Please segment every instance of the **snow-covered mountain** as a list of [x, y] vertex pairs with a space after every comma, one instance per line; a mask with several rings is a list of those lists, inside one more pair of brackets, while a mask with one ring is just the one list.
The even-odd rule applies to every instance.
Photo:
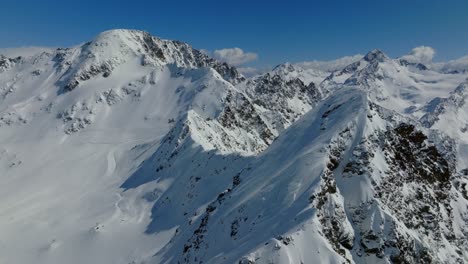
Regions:
[[468, 109], [466, 104], [468, 72], [408, 61], [403, 58], [392, 59], [379, 50], [330, 62], [286, 63], [258, 76], [246, 78], [234, 67], [216, 60], [182, 42], [161, 39], [137, 30], [113, 30], [102, 33], [90, 42], [71, 48], [20, 50], [7, 50], [0, 57], [0, 243], [0, 262], [11, 263], [428, 263], [468, 263]]

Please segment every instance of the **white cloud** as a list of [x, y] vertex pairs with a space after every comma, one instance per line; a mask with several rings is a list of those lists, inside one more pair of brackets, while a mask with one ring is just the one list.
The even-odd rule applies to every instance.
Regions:
[[225, 49], [215, 50], [213, 53], [214, 58], [232, 65], [237, 66], [256, 60], [258, 57], [257, 53], [245, 52], [239, 48], [227, 48]]
[[270, 69], [260, 69], [252, 67], [241, 67], [236, 69], [242, 74], [247, 77], [250, 77], [258, 75], [268, 71]]
[[298, 63], [296, 64], [305, 69], [315, 69], [323, 71], [332, 71], [341, 70], [350, 64], [355, 62], [358, 61], [364, 57], [364, 55], [358, 54], [356, 55], [343, 57], [335, 60], [327, 61], [306, 61]]
[[413, 49], [412, 50], [410, 54], [402, 56], [402, 59], [404, 59], [410, 62], [424, 63], [428, 64], [431, 63], [433, 58], [436, 53], [436, 52], [432, 47], [426, 46], [420, 46]]
[[465, 56], [460, 58], [446, 62], [435, 63], [433, 68], [440, 70], [444, 72], [464, 72], [468, 71], [468, 56]]

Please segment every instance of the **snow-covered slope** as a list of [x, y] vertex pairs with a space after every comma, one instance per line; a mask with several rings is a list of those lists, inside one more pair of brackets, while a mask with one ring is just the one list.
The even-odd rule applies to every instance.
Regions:
[[415, 65], [398, 59], [392, 59], [387, 56], [380, 50], [373, 50], [360, 60], [349, 65], [341, 71], [334, 72], [323, 81], [320, 85], [323, 90], [332, 90], [342, 86], [358, 86], [367, 89], [375, 100], [384, 106], [402, 113], [412, 113], [436, 97], [441, 97], [445, 96], [459, 84], [465, 81], [467, 74], [446, 74]]
[[[465, 251], [466, 220], [456, 218], [467, 213], [462, 189], [453, 188], [466, 180], [455, 170], [455, 143], [447, 137], [417, 126], [413, 121], [376, 105], [370, 101], [367, 92], [351, 88], [341, 90], [321, 103], [283, 133], [267, 150], [257, 157], [241, 158], [229, 156], [221, 157], [214, 153], [207, 154], [214, 162], [201, 163], [203, 173], [190, 169], [187, 176], [179, 176], [175, 173], [187, 157], [180, 153], [186, 147], [179, 147], [169, 155], [164, 166], [169, 170], [155, 177], [157, 181], [170, 175], [175, 179], [186, 178], [172, 188], [180, 189], [182, 184], [189, 191], [187, 197], [169, 195], [170, 202], [164, 200], [165, 194], [158, 195], [153, 211], [157, 216], [153, 227], [170, 215], [173, 223], [177, 220], [177, 230], [171, 241], [151, 259], [156, 263], [197, 263], [202, 260], [211, 263], [231, 263], [235, 262], [276, 263], [355, 262], [359, 263], [401, 261], [416, 263], [420, 261], [454, 261], [466, 259]], [[184, 211], [208, 192], [203, 180], [219, 173], [226, 176], [224, 186], [219, 186], [218, 193], [213, 195], [191, 214]], [[185, 221], [173, 216], [175, 211], [184, 212]], [[220, 167], [207, 175], [215, 164]], [[209, 179], [211, 185], [221, 180]], [[154, 156], [149, 164], [156, 163]], [[180, 206], [182, 210], [173, 210]]]
[[270, 72], [247, 79], [232, 66], [212, 59], [183, 42], [159, 39], [145, 32], [133, 30], [113, 30], [102, 33], [90, 42], [71, 48], [47, 49], [10, 53], [0, 57], [0, 262], [9, 263], [366, 263], [462, 263], [468, 261], [468, 162], [466, 87], [467, 72], [456, 73], [390, 58], [378, 50], [328, 63], [281, 64]]

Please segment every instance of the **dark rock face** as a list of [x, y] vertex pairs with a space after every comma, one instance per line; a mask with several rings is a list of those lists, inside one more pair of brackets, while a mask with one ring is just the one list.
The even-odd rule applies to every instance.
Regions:
[[[324, 235], [330, 243], [335, 251], [347, 260], [348, 264], [352, 261], [347, 258], [346, 251], [353, 249], [355, 241], [355, 237], [353, 233], [350, 233], [350, 230], [348, 226], [349, 221], [345, 212], [345, 207], [334, 198], [337, 194], [338, 188], [336, 182], [336, 171], [341, 163], [347, 146], [342, 143], [341, 139], [351, 138], [352, 134], [348, 128], [339, 133], [339, 139], [332, 142], [328, 148], [330, 153], [327, 165], [321, 177], [321, 182], [320, 191], [311, 195], [309, 198], [309, 202], [313, 204], [318, 210], [318, 216], [323, 229]], [[335, 208], [331, 212], [329, 208]]]
[[150, 57], [157, 58], [162, 61], [164, 62], [166, 59], [163, 51], [160, 46], [156, 43], [155, 38], [148, 33], [147, 34], [146, 32], [142, 34], [142, 39], [140, 40], [144, 49], [144, 53], [149, 55]]
[[230, 66], [226, 63], [222, 63], [217, 61], [213, 59], [208, 59], [208, 61], [207, 65], [211, 67], [215, 70], [226, 80], [234, 84], [240, 83], [241, 82], [245, 80], [245, 78], [238, 72], [236, 68]]
[[306, 105], [313, 105], [318, 102], [321, 97], [321, 95], [313, 82], [306, 86], [300, 79], [294, 79], [287, 81], [283, 79], [278, 75], [271, 75], [268, 73], [249, 83], [254, 88], [249, 91], [248, 92], [251, 98], [255, 98], [254, 103], [255, 104], [270, 110], [273, 112], [280, 113], [283, 123], [295, 121], [300, 114], [292, 110], [290, 106], [287, 101], [296, 98], [303, 102]]
[[0, 54], [0, 73], [6, 70], [7, 70], [12, 67], [16, 64], [20, 62], [21, 62], [22, 58], [21, 56], [14, 58], [8, 58]]
[[73, 90], [82, 82], [89, 80], [94, 77], [101, 75], [106, 78], [109, 77], [114, 67], [111, 63], [107, 62], [104, 63], [99, 65], [92, 65], [87, 69], [83, 71], [82, 71], [69, 81], [64, 87], [64, 92], [69, 92]]
[[222, 113], [218, 119], [221, 125], [229, 129], [240, 128], [247, 130], [254, 130], [258, 133], [265, 144], [269, 145], [273, 141], [274, 137], [271, 131], [266, 124], [261, 118], [255, 108], [253, 104], [245, 95], [241, 94], [237, 94], [229, 93], [225, 100], [227, 104]]
[[403, 59], [399, 59], [398, 62], [403, 66], [412, 66], [418, 69], [419, 70], [423, 71], [428, 70], [427, 66], [421, 63], [417, 63], [411, 62], [408, 61]]
[[414, 126], [409, 124], [401, 124], [400, 126], [394, 129], [393, 133], [386, 133], [389, 139], [389, 143], [386, 148], [394, 153], [394, 157], [393, 164], [403, 171], [408, 172], [408, 181], [421, 181], [431, 183], [445, 183], [448, 181], [451, 174], [448, 163], [441, 155], [438, 151], [435, 146], [426, 146], [425, 141], [427, 138], [422, 132], [416, 131]]
[[[278, 133], [294, 122], [320, 100], [321, 96], [313, 83], [306, 85], [299, 79], [294, 79], [287, 81], [278, 75], [265, 74], [254, 80], [250, 80], [245, 83], [246, 89], [244, 92], [230, 92], [225, 99], [225, 106], [218, 119], [221, 125], [229, 130], [241, 129], [249, 133], [257, 135], [259, 139], [263, 141], [261, 146], [255, 147], [259, 150], [264, 150], [278, 135]], [[300, 109], [295, 108], [289, 102], [293, 100], [299, 100], [304, 106]]]
[[[375, 186], [377, 197], [406, 228], [414, 230], [434, 241], [440, 241], [444, 237], [453, 243], [457, 243], [453, 239], [452, 221], [453, 217], [450, 203], [451, 175], [453, 174], [452, 167], [446, 157], [434, 146], [428, 145], [427, 136], [423, 133], [415, 129], [414, 125], [403, 123], [392, 130], [384, 133], [385, 142], [382, 148], [385, 154], [386, 159], [390, 167], [386, 177], [380, 183]], [[429, 264], [434, 258], [426, 247], [421, 245], [416, 247], [407, 239], [402, 239], [402, 233], [397, 238], [397, 243], [388, 246], [398, 248], [397, 253], [392, 257], [393, 261], [403, 263], [407, 262], [411, 263], [420, 259]], [[407, 193], [406, 188], [414, 189], [411, 193]]]
[[[374, 104], [370, 104], [370, 112], [367, 116], [369, 123], [376, 116], [388, 121], [388, 127], [383, 130], [375, 130], [374, 134], [367, 135], [355, 146], [347, 150], [350, 146], [346, 144], [354, 133], [352, 127], [341, 132], [330, 145], [328, 162], [322, 177], [320, 191], [310, 196], [309, 200], [318, 210], [318, 216], [323, 229], [323, 234], [336, 252], [346, 258], [345, 250], [348, 250], [359, 257], [373, 256], [386, 259], [394, 263], [436, 263], [441, 259], [437, 254], [437, 248], [448, 242], [456, 248], [466, 248], [466, 243], [456, 238], [455, 230], [453, 201], [468, 191], [466, 182], [460, 179], [462, 173], [455, 173], [454, 147], [455, 143], [447, 137], [433, 135], [418, 129], [416, 124], [395, 117], [395, 113], [388, 112]], [[332, 198], [344, 187], [336, 180], [340, 178], [368, 179], [375, 191], [369, 201], [358, 204], [341, 204]], [[384, 171], [379, 167], [375, 167], [375, 159], [382, 156], [389, 168]], [[463, 264], [463, 254], [460, 250], [453, 258]], [[323, 113], [322, 118], [326, 118], [338, 105]], [[348, 221], [354, 230], [354, 235], [345, 228]], [[345, 158], [345, 152], [352, 152], [351, 157]], [[376, 222], [373, 227], [369, 226], [369, 221]], [[331, 214], [326, 208], [335, 208]], [[347, 214], [339, 214], [342, 210]]]

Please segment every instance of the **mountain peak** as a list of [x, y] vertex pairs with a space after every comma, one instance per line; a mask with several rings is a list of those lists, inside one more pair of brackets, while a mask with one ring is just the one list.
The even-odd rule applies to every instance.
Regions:
[[113, 41], [119, 41], [135, 39], [140, 36], [150, 36], [152, 35], [148, 32], [140, 30], [128, 29], [114, 29], [110, 30], [107, 30], [100, 33], [95, 36], [91, 42], [94, 43], [106, 42]]
[[74, 89], [81, 83], [97, 76], [101, 75], [106, 78], [117, 68], [125, 64], [138, 63], [132, 67], [162, 67], [166, 65], [174, 65], [177, 67], [188, 68], [211, 67], [221, 74], [224, 79], [230, 82], [235, 83], [242, 81], [243, 77], [235, 68], [211, 58], [184, 42], [172, 40], [166, 40], [153, 36], [148, 32], [137, 30], [115, 29], [100, 33], [93, 40], [78, 47], [77, 52], [78, 56], [70, 54], [67, 55], [70, 61], [64, 60], [67, 64], [66, 69], [58, 84], [65, 86], [59, 93], [70, 91]]
[[110, 35], [124, 35], [134, 33], [146, 33], [148, 32], [141, 30], [133, 29], [115, 28], [117, 29], [112, 29], [103, 31], [97, 35], [97, 37], [101, 36]]
[[138, 30], [120, 29], [114, 29], [112, 30], [104, 31], [98, 34], [94, 39], [89, 42], [85, 43], [82, 47], [82, 49], [91, 53], [94, 55], [99, 54], [106, 55], [106, 54], [110, 57], [116, 56], [121, 53], [125, 53], [126, 54], [130, 51], [135, 54], [140, 53], [148, 51], [141, 48], [145, 46], [145, 43], [150, 42], [153, 38], [159, 40], [147, 32]]
[[381, 50], [377, 49], [373, 49], [373, 50], [369, 52], [364, 56], [364, 60], [369, 62], [373, 62], [375, 61], [379, 62], [383, 62], [388, 59], [387, 55], [384, 54]]
[[292, 72], [298, 70], [298, 68], [294, 65], [288, 62], [277, 65], [273, 68], [273, 72], [281, 72], [285, 73]]

